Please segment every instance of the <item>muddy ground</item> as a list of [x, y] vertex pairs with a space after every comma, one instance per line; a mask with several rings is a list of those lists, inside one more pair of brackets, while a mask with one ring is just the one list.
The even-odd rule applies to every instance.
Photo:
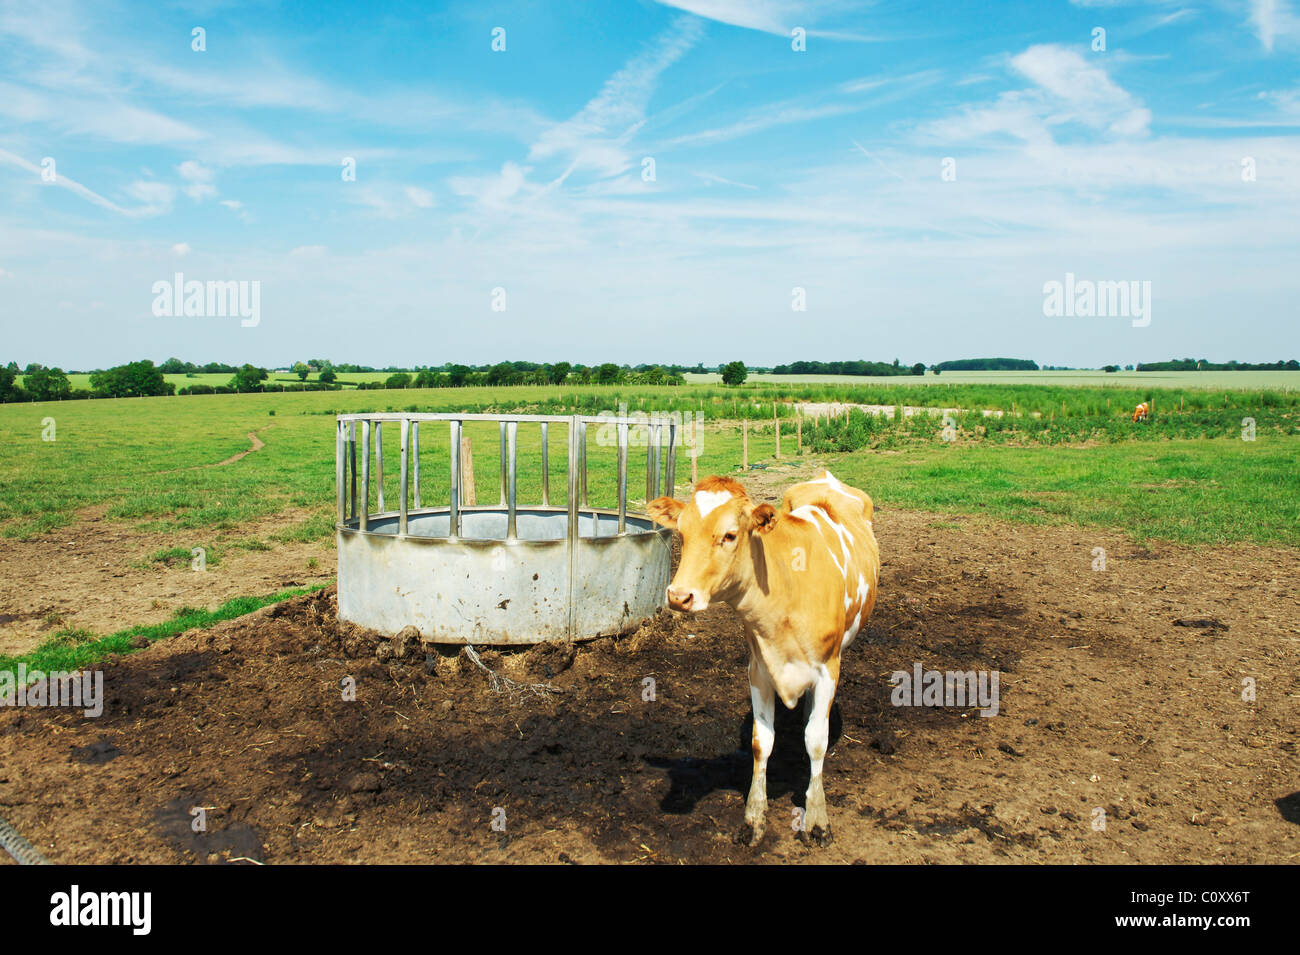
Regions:
[[[332, 588], [201, 632], [185, 634], [105, 665], [106, 713], [96, 720], [68, 711], [0, 708], [0, 813], [56, 862], [818, 862], [1292, 862], [1300, 858], [1300, 755], [1297, 750], [1300, 553], [1256, 548], [1140, 547], [1118, 533], [1003, 525], [935, 514], [881, 510], [876, 521], [884, 561], [880, 599], [869, 629], [846, 654], [825, 778], [834, 842], [820, 849], [797, 842], [792, 823], [808, 779], [800, 725], [782, 710], [769, 778], [769, 832], [756, 850], [736, 844], [750, 772], [746, 660], [739, 625], [726, 607], [693, 618], [664, 614], [625, 638], [480, 655], [498, 685], [471, 660], [339, 626]], [[918, 662], [928, 669], [999, 671], [1000, 712], [988, 719], [971, 709], [893, 706], [889, 676]], [[206, 832], [192, 831], [194, 808], [206, 813]], [[343, 700], [346, 677], [356, 679], [356, 702]], [[1106, 570], [1093, 570], [1095, 547], [1106, 549]], [[1255, 701], [1241, 699], [1246, 678], [1255, 680]]]

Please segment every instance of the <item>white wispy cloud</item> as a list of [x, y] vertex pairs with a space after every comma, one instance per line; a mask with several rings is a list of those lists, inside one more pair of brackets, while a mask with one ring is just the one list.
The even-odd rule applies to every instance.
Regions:
[[644, 122], [648, 105], [662, 74], [694, 46], [703, 34], [703, 27], [697, 19], [680, 16], [667, 30], [605, 82], [599, 92], [574, 116], [545, 130], [529, 151], [528, 159], [535, 162], [560, 157], [568, 162], [565, 176], [577, 170], [588, 170], [602, 176], [619, 175], [632, 163], [626, 145]]
[[1279, 0], [1252, 0], [1250, 18], [1255, 28], [1261, 44], [1267, 52], [1272, 52], [1278, 27]]
[[56, 179], [48, 183], [41, 179], [42, 170], [40, 166], [4, 149], [0, 149], [0, 162], [32, 174], [36, 178], [32, 181], [43, 185], [47, 184], [63, 188], [100, 207], [122, 215], [138, 215], [151, 214], [151, 210], [146, 209], [128, 210], [102, 196], [63, 174], [58, 172], [57, 162], [55, 168]]
[[1053, 128], [1069, 124], [1078, 125], [1119, 138], [1147, 135], [1152, 114], [1137, 98], [1114, 82], [1104, 67], [1065, 46], [1045, 44], [1032, 46], [1008, 60], [1011, 70], [1034, 85], [1030, 88], [1003, 92], [993, 104], [965, 107], [959, 114], [929, 123], [923, 128], [938, 141], [963, 142], [1002, 133], [1041, 147], [1054, 143]]
[[410, 186], [405, 189], [405, 194], [414, 206], [425, 209], [433, 207], [435, 203], [433, 192], [420, 187]]
[[661, 4], [685, 11], [700, 17], [726, 24], [778, 35], [788, 35], [793, 27], [800, 25], [797, 21], [801, 15], [803, 5], [775, 0], [656, 0]]
[[181, 189], [186, 195], [197, 202], [216, 197], [218, 193], [216, 188], [213, 184], [213, 172], [195, 160], [186, 160], [176, 168], [184, 184]]
[[1292, 0], [1250, 0], [1250, 21], [1254, 28], [1262, 46], [1266, 52], [1272, 53], [1279, 41], [1285, 41], [1288, 48], [1293, 50], [1300, 38], [1300, 17], [1296, 13], [1292, 5]]
[[757, 191], [759, 187], [755, 185], [735, 181], [709, 173], [696, 171], [693, 175], [710, 184], [718, 184], [732, 186], [753, 191]]

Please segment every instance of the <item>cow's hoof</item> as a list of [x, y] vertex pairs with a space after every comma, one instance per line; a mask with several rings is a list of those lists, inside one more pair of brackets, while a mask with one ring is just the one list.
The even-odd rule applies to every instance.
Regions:
[[745, 823], [736, 835], [735, 840], [738, 844], [747, 846], [752, 848], [758, 846], [762, 839], [765, 833], [765, 826], [761, 823], [757, 825], [753, 825], [749, 823]]
[[832, 841], [832, 834], [829, 826], [814, 825], [814, 826], [799, 833], [798, 838], [806, 845], [813, 847], [822, 848], [830, 845]]

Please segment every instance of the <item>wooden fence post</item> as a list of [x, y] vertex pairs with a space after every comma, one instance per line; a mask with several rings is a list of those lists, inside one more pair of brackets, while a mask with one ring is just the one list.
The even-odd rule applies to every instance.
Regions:
[[742, 470], [748, 470], [748, 419], [742, 419]]
[[476, 506], [476, 496], [472, 444], [470, 437], [462, 433], [461, 442], [461, 473], [464, 495], [464, 499], [461, 503], [462, 506]]

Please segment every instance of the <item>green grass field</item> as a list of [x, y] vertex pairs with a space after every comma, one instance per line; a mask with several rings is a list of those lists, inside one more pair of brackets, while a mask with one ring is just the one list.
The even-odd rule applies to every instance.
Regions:
[[[732, 414], [772, 389], [660, 388], [540, 387], [275, 394], [105, 400], [0, 406], [0, 438], [7, 450], [0, 462], [0, 535], [17, 540], [71, 524], [83, 508], [100, 507], [108, 520], [143, 530], [181, 533], [201, 544], [205, 534], [233, 529], [292, 509], [302, 517], [286, 534], [290, 539], [320, 539], [330, 535], [334, 502], [334, 413], [385, 410], [458, 411], [497, 410], [562, 412], [579, 405], [588, 414], [607, 408], [700, 410], [705, 422], [700, 474], [736, 472], [741, 462], [741, 437]], [[938, 422], [924, 419], [883, 431], [857, 450], [815, 456], [889, 506], [927, 508], [1028, 522], [1060, 522], [1120, 528], [1134, 535], [1190, 542], [1300, 544], [1300, 445], [1296, 415], [1300, 394], [1191, 391], [1181, 416], [1172, 405], [1148, 428], [1126, 424], [1128, 395], [1106, 407], [1109, 390], [974, 385], [951, 389], [951, 397], [1018, 408], [1001, 432], [981, 434], [973, 417], [953, 444], [939, 439]], [[446, 426], [428, 426], [422, 438], [422, 494], [425, 505], [446, 501], [448, 448]], [[472, 426], [479, 501], [496, 501], [498, 493], [497, 430], [486, 424]], [[592, 437], [589, 488], [593, 503], [611, 505], [615, 499], [616, 452]], [[540, 435], [534, 426], [520, 430], [520, 501], [540, 500]], [[750, 462], [771, 462], [774, 449], [770, 403], [751, 408]], [[565, 493], [563, 428], [551, 432], [551, 499], [562, 504]], [[397, 435], [389, 433], [385, 486], [388, 503], [397, 497]], [[856, 397], [880, 391], [875, 383], [862, 391], [811, 384], [795, 391]], [[633, 452], [629, 496], [644, 499], [644, 465]], [[266, 447], [230, 466], [209, 467], [247, 449], [254, 430]], [[1260, 421], [1257, 441], [1241, 441], [1238, 424], [1247, 413]], [[795, 446], [789, 419], [783, 422], [787, 458]], [[55, 441], [42, 440], [45, 418], [54, 418]], [[683, 486], [689, 477], [689, 462], [683, 457], [677, 472]], [[1030, 421], [1028, 408], [1043, 406], [1046, 415]]]
[[[791, 464], [795, 441], [788, 413], [782, 422], [784, 457], [776, 461], [772, 397], [880, 401], [885, 393], [906, 402], [924, 396], [926, 387], [784, 383], [735, 391], [703, 386], [668, 388], [519, 388], [227, 395], [0, 405], [0, 540], [24, 540], [74, 523], [90, 507], [125, 529], [165, 533], [176, 545], [144, 551], [133, 565], [145, 570], [188, 560], [191, 546], [204, 546], [213, 565], [236, 548], [271, 549], [281, 542], [329, 540], [333, 534], [335, 498], [335, 413], [366, 410], [568, 412], [687, 410], [703, 414], [699, 474], [733, 474], [744, 480], [739, 414], [747, 416], [751, 468]], [[944, 403], [1009, 409], [1001, 420], [963, 413], [956, 442], [942, 441], [940, 419], [927, 415], [886, 419], [854, 413], [847, 422], [808, 423], [806, 464], [815, 461], [869, 492], [883, 509], [922, 509], [1021, 524], [1061, 524], [1123, 531], [1135, 539], [1201, 544], [1300, 545], [1300, 437], [1296, 430], [1300, 394], [1201, 390], [1165, 394], [1155, 422], [1145, 427], [1128, 423], [1126, 405], [1137, 392], [985, 382], [943, 389]], [[0, 668], [74, 669], [110, 653], [127, 653], [142, 635], [150, 641], [222, 621], [302, 591], [240, 596], [213, 609], [183, 608], [163, 623], [136, 626], [105, 636], [69, 628], [57, 633], [26, 654], [0, 658]], [[445, 423], [428, 423], [420, 439], [422, 504], [446, 504], [450, 436]], [[499, 494], [499, 431], [494, 423], [470, 423], [479, 504], [495, 503]], [[616, 505], [617, 451], [590, 429], [588, 498], [596, 507]], [[519, 501], [541, 502], [541, 428], [524, 424], [519, 431]], [[555, 425], [550, 433], [550, 500], [566, 504], [566, 428]], [[386, 436], [385, 497], [389, 509], [397, 506], [398, 438], [394, 427]], [[646, 499], [644, 452], [630, 450], [629, 499], [635, 509]], [[248, 536], [254, 521], [291, 516], [267, 541]], [[265, 447], [231, 464], [213, 466], [249, 448], [248, 432], [257, 432]], [[1256, 441], [1242, 441], [1238, 425], [1245, 413], [1258, 419]], [[687, 489], [691, 463], [684, 455], [678, 462], [678, 495]], [[855, 450], [811, 452], [847, 439]], [[371, 508], [377, 507], [379, 480], [372, 480]], [[1001, 546], [998, 532], [989, 533], [990, 552]]]

